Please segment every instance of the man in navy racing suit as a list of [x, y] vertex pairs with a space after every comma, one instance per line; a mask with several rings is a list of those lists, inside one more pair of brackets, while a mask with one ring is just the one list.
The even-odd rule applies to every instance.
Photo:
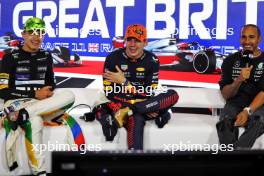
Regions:
[[[103, 116], [104, 113], [97, 113], [96, 117], [104, 127], [106, 123], [104, 118], [109, 117], [111, 122], [120, 128], [124, 126], [127, 130], [127, 140], [129, 149], [136, 149], [143, 150], [143, 135], [145, 120], [151, 119], [155, 119], [156, 124], [161, 128], [165, 125], [170, 118], [170, 115], [168, 111], [178, 100], [178, 94], [173, 90], [166, 90], [158, 95], [154, 96], [154, 93], [158, 86], [159, 72], [159, 59], [153, 54], [143, 49], [147, 43], [147, 32], [145, 27], [138, 24], [127, 26], [125, 38], [126, 47], [123, 49], [119, 49], [114, 51], [107, 56], [104, 67], [103, 81], [105, 94], [110, 102], [105, 104], [105, 109], [111, 109], [106, 113], [111, 113], [113, 116]], [[113, 139], [114, 135], [111, 136], [109, 140]]]

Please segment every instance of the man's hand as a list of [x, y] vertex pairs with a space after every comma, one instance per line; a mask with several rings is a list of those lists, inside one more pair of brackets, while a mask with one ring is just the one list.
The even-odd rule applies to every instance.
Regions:
[[45, 99], [52, 96], [53, 94], [52, 90], [51, 92], [52, 87], [50, 86], [46, 86], [40, 89], [35, 91], [35, 98], [39, 100]]
[[247, 121], [248, 121], [249, 114], [248, 113], [246, 110], [244, 110], [238, 114], [236, 118], [235, 125], [235, 126], [242, 127], [240, 126], [245, 126]]
[[106, 71], [103, 75], [103, 77], [107, 79], [107, 81], [113, 82], [114, 83], [121, 84], [125, 82], [126, 78], [125, 78], [123, 73], [121, 69], [117, 66], [116, 67], [117, 72]]
[[244, 81], [247, 79], [249, 79], [251, 71], [253, 67], [252, 64], [250, 67], [246, 67], [241, 69], [240, 76], [238, 78], [239, 80]]

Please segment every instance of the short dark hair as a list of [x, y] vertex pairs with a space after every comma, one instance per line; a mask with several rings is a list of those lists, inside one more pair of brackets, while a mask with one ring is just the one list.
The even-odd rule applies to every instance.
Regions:
[[243, 29], [247, 27], [252, 27], [256, 28], [258, 33], [259, 37], [261, 37], [261, 33], [260, 29], [257, 25], [253, 24], [246, 24], [241, 28]]

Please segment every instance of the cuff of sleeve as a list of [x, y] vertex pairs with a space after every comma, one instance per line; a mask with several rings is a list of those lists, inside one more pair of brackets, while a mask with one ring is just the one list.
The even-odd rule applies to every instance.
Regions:
[[35, 98], [35, 91], [34, 90], [29, 93], [29, 98]]

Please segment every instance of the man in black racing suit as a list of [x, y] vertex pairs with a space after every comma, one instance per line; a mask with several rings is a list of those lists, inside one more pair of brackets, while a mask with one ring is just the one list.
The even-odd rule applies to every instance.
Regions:
[[[247, 24], [241, 29], [240, 43], [243, 49], [242, 50], [231, 55], [225, 59], [222, 65], [222, 74], [221, 79], [219, 82], [221, 92], [226, 101], [225, 106], [220, 115], [220, 121], [216, 124], [220, 144], [233, 145], [234, 148], [251, 148], [254, 144], [257, 138], [264, 133], [264, 60], [264, 54], [258, 47], [261, 40], [261, 32], [257, 25]], [[246, 129], [240, 137], [238, 127], [243, 127]]]
[[[43, 20], [38, 18], [29, 18], [24, 25], [22, 35], [24, 39], [24, 45], [14, 50], [10, 53], [4, 55], [0, 72], [0, 98], [5, 99], [4, 110], [8, 121], [2, 119], [1, 121], [4, 122], [7, 135], [6, 140], [7, 147], [10, 142], [15, 144], [15, 138], [13, 134], [22, 132], [20, 126], [25, 130], [25, 142], [30, 165], [34, 175], [46, 175], [45, 153], [39, 150], [38, 146], [43, 143], [42, 138], [43, 120], [49, 120], [61, 114], [74, 103], [74, 94], [69, 91], [54, 92], [55, 86], [55, 82], [53, 68], [53, 62], [50, 53], [40, 48], [40, 46], [44, 38], [45, 30], [45, 24]], [[11, 147], [7, 151], [7, 158], [10, 171], [14, 170], [17, 166], [16, 155], [16, 151]]]
[[[147, 43], [146, 27], [137, 24], [128, 26], [125, 37], [126, 47], [127, 48], [115, 50], [106, 57], [104, 68], [103, 81], [105, 94], [110, 102], [104, 104], [104, 106], [99, 106], [96, 117], [103, 126], [103, 130], [107, 140], [113, 140], [114, 134], [110, 135], [108, 131], [113, 134], [116, 130], [105, 130], [110, 127], [108, 122], [112, 123], [111, 128], [120, 127], [124, 126], [127, 130], [127, 135], [128, 149], [136, 149], [143, 150], [143, 135], [145, 120], [150, 119], [155, 119], [156, 124], [161, 128], [167, 123], [170, 118], [170, 114], [168, 111], [178, 100], [178, 94], [173, 90], [163, 90], [163, 92], [156, 96], [153, 95], [158, 86], [159, 70], [159, 60], [155, 55], [145, 50], [144, 47]], [[112, 115], [106, 115], [110, 113]]]

